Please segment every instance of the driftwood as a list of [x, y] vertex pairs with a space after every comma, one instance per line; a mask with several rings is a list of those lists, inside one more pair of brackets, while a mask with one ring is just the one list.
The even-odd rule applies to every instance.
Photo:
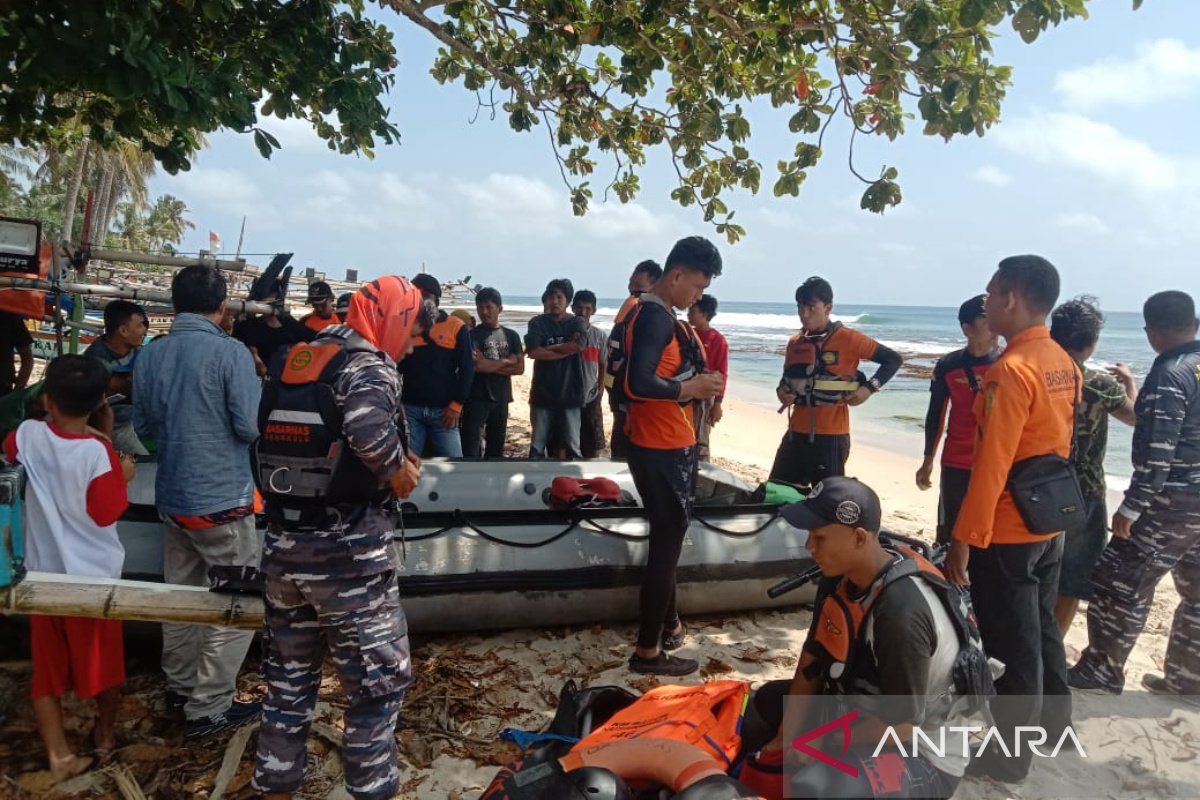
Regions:
[[30, 572], [23, 581], [13, 586], [0, 589], [0, 613], [90, 617], [95, 618], [212, 625], [251, 629], [261, 628], [263, 621], [263, 603], [258, 597], [212, 593], [202, 587], [198, 587]]

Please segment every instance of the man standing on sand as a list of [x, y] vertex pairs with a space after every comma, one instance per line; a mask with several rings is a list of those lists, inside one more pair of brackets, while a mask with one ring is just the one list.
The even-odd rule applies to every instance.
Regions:
[[697, 455], [699, 460], [707, 462], [710, 457], [710, 429], [721, 420], [723, 415], [722, 404], [727, 385], [729, 350], [725, 337], [710, 324], [717, 313], [718, 300], [714, 297], [705, 293], [688, 311], [688, 320], [704, 348], [707, 371], [722, 374], [724, 380], [721, 391], [715, 398], [694, 404], [698, 411], [697, 434]]
[[1088, 607], [1089, 645], [1067, 678], [1072, 688], [1117, 694], [1124, 688], [1124, 665], [1146, 621], [1158, 582], [1171, 571], [1180, 597], [1165, 658], [1165, 676], [1147, 675], [1142, 684], [1152, 692], [1176, 694], [1199, 706], [1200, 688], [1200, 341], [1195, 340], [1199, 326], [1192, 297], [1180, 291], [1166, 291], [1151, 296], [1143, 306], [1147, 337], [1157, 356], [1138, 397], [1132, 455], [1134, 472], [1123, 502], [1112, 518], [1113, 537], [1102, 554], [1093, 577], [1096, 598]]
[[[251, 353], [219, 327], [226, 310], [227, 286], [218, 270], [196, 264], [176, 272], [170, 289], [176, 315], [168, 336], [157, 338], [141, 349], [134, 375], [134, 425], [139, 434], [155, 439], [158, 457], [155, 487], [156, 507], [164, 522], [164, 579], [169, 583], [206, 587], [210, 566], [258, 566], [261, 547], [255, 530], [254, 495], [249, 448], [258, 437], [257, 415], [261, 388]], [[167, 707], [186, 718], [185, 738], [198, 738], [236, 727], [257, 717], [261, 704], [235, 701], [236, 678], [254, 635], [252, 631], [206, 625], [164, 624], [162, 665], [167, 681]]]
[[[357, 800], [389, 800], [398, 792], [401, 775], [394, 732], [403, 696], [412, 679], [407, 625], [397, 587], [398, 556], [393, 543], [394, 518], [383, 507], [392, 498], [408, 498], [420, 479], [419, 460], [408, 450], [396, 363], [412, 351], [410, 336], [432, 326], [436, 310], [407, 279], [386, 275], [363, 286], [353, 297], [346, 324], [325, 328], [311, 344], [296, 345], [273, 373], [262, 400], [263, 436], [256, 447], [268, 522], [262, 569], [266, 575], [264, 671], [267, 688], [252, 785], [268, 800], [287, 800], [301, 788], [308, 765], [306, 745], [327, 650], [347, 701], [343, 719], [342, 754], [347, 792]], [[324, 463], [323, 478], [314, 469], [303, 483], [294, 486], [286, 466], [298, 457]], [[330, 439], [340, 445], [330, 457]]]
[[999, 356], [998, 336], [990, 330], [984, 308], [985, 295], [980, 295], [964, 302], [958, 312], [958, 321], [967, 341], [967, 346], [943, 356], [935, 365], [931, 383], [929, 407], [925, 419], [925, 459], [916, 474], [916, 484], [922, 491], [930, 488], [934, 460], [942, 431], [946, 432], [942, 458], [937, 530], [937, 543], [949, 544], [969, 481], [977, 425], [973, 407], [987, 371]]
[[695, 495], [696, 437], [690, 404], [717, 396], [724, 384], [724, 376], [706, 372], [702, 348], [690, 326], [677, 320], [674, 309], [689, 309], [722, 271], [721, 257], [713, 243], [695, 235], [678, 241], [668, 255], [662, 277], [641, 298], [627, 318], [624, 347], [629, 359], [622, 380], [630, 403], [628, 415], [629, 468], [649, 522], [648, 556], [639, 599], [639, 630], [635, 651], [629, 662], [630, 669], [638, 673], [683, 676], [697, 671], [699, 662], [668, 654], [682, 645], [686, 630], [677, 613], [675, 574]]
[[[458, 317], [439, 310], [435, 323], [431, 329], [413, 337], [414, 352], [400, 363], [400, 371], [404, 378], [402, 396], [409, 429], [410, 444], [414, 453], [420, 457], [428, 441], [432, 456], [461, 458], [463, 454], [459, 425], [462, 410], [469, 397], [474, 375], [474, 350], [468, 326]], [[424, 298], [440, 306], [441, 284], [432, 274], [418, 274], [412, 278], [412, 284], [421, 291]]]
[[626, 431], [626, 416], [629, 406], [622, 387], [616, 386], [612, 377], [612, 371], [618, 369], [623, 370], [625, 366], [624, 339], [624, 319], [637, 304], [641, 295], [648, 291], [663, 276], [662, 268], [657, 262], [648, 259], [639, 263], [630, 276], [628, 283], [629, 296], [622, 305], [614, 319], [614, 324], [609, 336], [606, 361], [609, 371], [605, 378], [609, 396], [609, 403], [613, 418], [610, 439], [610, 457], [614, 460], [625, 460], [628, 453], [628, 437]]
[[1131, 372], [1121, 364], [1108, 371], [1086, 368], [1085, 363], [1094, 353], [1105, 318], [1091, 298], [1082, 297], [1062, 303], [1051, 315], [1051, 336], [1075, 361], [1083, 372], [1082, 401], [1081, 413], [1077, 417], [1075, 464], [1085, 504], [1086, 522], [1066, 531], [1055, 613], [1061, 634], [1065, 637], [1075, 616], [1080, 600], [1090, 601], [1093, 596], [1092, 575], [1107, 540], [1106, 482], [1104, 464], [1108, 433], [1108, 415], [1112, 416], [1128, 425], [1134, 425], [1137, 387]]
[[581, 290], [575, 294], [572, 304], [572, 312], [588, 324], [582, 340], [583, 348], [581, 354], [584, 371], [584, 404], [581, 411], [580, 445], [583, 458], [592, 460], [600, 455], [606, 444], [602, 407], [606, 366], [608, 333], [590, 322], [597, 309], [597, 297], [591, 290]]
[[[994, 684], [1000, 697], [991, 704], [997, 730], [1012, 753], [1018, 727], [1042, 725], [1049, 741], [1057, 741], [1070, 722], [1071, 698], [1066, 682], [1065, 651], [1053, 616], [1064, 540], [1060, 533], [1036, 534], [1029, 529], [1007, 486], [1014, 463], [1045, 454], [1069, 458], [1080, 376], [1076, 363], [1051, 337], [1045, 322], [1059, 295], [1059, 276], [1052, 263], [1036, 255], [1004, 258], [987, 287], [985, 310], [991, 330], [1006, 339], [1006, 352], [990, 367], [974, 410], [979, 425], [970, 484], [959, 515], [944, 572], [952, 583], [969, 586], [986, 654], [1005, 664], [1004, 674]], [[1019, 756], [1000, 756], [993, 747], [973, 760], [967, 773], [1012, 782], [1022, 782], [1031, 766], [1032, 753], [1025, 747]]]
[[[789, 428], [778, 449], [770, 475], [770, 480], [810, 487], [827, 477], [843, 475], [850, 450], [850, 422], [849, 407], [863, 404], [894, 376], [902, 364], [902, 356], [868, 336], [832, 320], [833, 289], [826, 280], [815, 276], [807, 279], [796, 291], [795, 299], [803, 330], [791, 337], [786, 351], [783, 375], [776, 395], [789, 416]], [[881, 365], [869, 380], [858, 381], [859, 365], [864, 359]], [[851, 392], [838, 388], [839, 384], [857, 386]]]
[[550, 281], [542, 295], [544, 313], [531, 318], [528, 324], [525, 344], [528, 357], [535, 362], [530, 392], [531, 418], [531, 433], [530, 458], [545, 458], [554, 431], [562, 432], [568, 459], [582, 458], [580, 443], [581, 414], [584, 398], [583, 340], [587, 322], [567, 312], [575, 291], [569, 279], [561, 278]]

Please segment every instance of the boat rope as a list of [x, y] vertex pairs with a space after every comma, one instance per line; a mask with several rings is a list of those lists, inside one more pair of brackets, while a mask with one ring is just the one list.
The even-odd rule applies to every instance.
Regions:
[[750, 531], [734, 531], [717, 526], [709, 522], [697, 515], [693, 515], [692, 519], [707, 529], [720, 534], [733, 537], [745, 537], [757, 535], [770, 526], [779, 518], [780, 512], [777, 510], [770, 514], [765, 522], [756, 528]]
[[534, 549], [551, 544], [564, 537], [580, 525], [581, 519], [575, 518], [562, 530], [539, 542], [521, 542], [504, 539], [489, 533], [471, 523], [461, 511], [456, 510], [453, 515], [461, 522], [461, 526], [467, 528], [486, 540], [498, 544], [526, 549]]

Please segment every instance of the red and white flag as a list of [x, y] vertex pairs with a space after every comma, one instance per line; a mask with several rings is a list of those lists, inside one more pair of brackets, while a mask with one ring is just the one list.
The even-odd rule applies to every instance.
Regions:
[[209, 251], [214, 254], [219, 253], [221, 246], [221, 238], [218, 233], [210, 230], [209, 235]]

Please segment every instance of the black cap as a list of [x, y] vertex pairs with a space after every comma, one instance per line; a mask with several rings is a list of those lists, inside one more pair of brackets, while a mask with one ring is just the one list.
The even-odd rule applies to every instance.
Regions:
[[960, 306], [958, 313], [958, 320], [960, 324], [965, 325], [973, 323], [978, 318], [986, 315], [984, 308], [984, 304], [986, 296], [981, 294], [966, 301]]
[[338, 312], [348, 312], [348, 311], [353, 292], [348, 292], [338, 296], [335, 306], [335, 310]]
[[440, 281], [433, 276], [422, 272], [411, 279], [411, 283], [426, 295], [440, 300], [442, 293]]
[[316, 302], [335, 299], [331, 288], [327, 282], [323, 281], [314, 281], [308, 285], [306, 302], [310, 304]]
[[881, 506], [877, 494], [869, 487], [855, 478], [837, 476], [825, 479], [814, 486], [808, 497], [803, 501], [785, 506], [782, 510], [782, 515], [787, 522], [797, 528], [809, 530], [832, 524], [840, 524], [877, 533], [881, 526]]

